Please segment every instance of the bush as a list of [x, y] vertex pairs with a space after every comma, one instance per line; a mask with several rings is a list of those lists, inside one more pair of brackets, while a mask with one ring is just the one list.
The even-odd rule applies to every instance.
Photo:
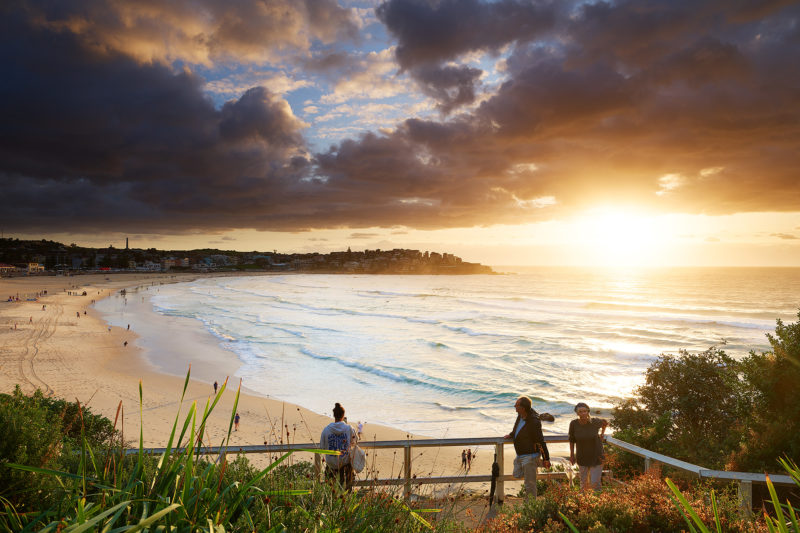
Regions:
[[118, 436], [111, 421], [74, 402], [45, 397], [41, 390], [36, 390], [30, 397], [23, 394], [17, 385], [12, 394], [0, 394], [0, 428], [3, 428], [4, 436], [0, 443], [0, 495], [15, 505], [18, 511], [25, 512], [34, 506], [38, 508], [56, 501], [60, 485], [52, 478], [43, 478], [30, 472], [8, 469], [7, 462], [51, 469], [74, 469], [80, 459], [73, 451], [80, 448], [83, 434], [91, 446], [108, 448]]
[[[578, 531], [633, 533], [666, 532], [681, 532], [687, 529], [686, 520], [674, 501], [668, 486], [656, 476], [647, 474], [636, 477], [624, 488], [605, 488], [600, 492], [582, 492], [565, 485], [555, 485], [545, 494], [535, 499], [528, 499], [522, 505], [505, 509], [499, 517], [481, 530], [485, 533], [501, 531], [514, 532], [528, 531], [569, 532], [569, 527], [560, 517], [561, 512]], [[738, 502], [733, 491], [725, 491], [717, 500], [718, 515], [725, 532], [766, 531], [763, 521], [755, 522], [739, 517]], [[686, 491], [700, 517], [713, 520], [714, 514], [710, 504], [703, 495], [707, 493], [707, 487], [696, 486]]]
[[61, 452], [64, 442], [61, 425], [57, 415], [43, 405], [43, 394], [37, 390], [32, 397], [25, 397], [18, 386], [12, 395], [0, 395], [0, 426], [3, 432], [3, 437], [0, 441], [0, 495], [13, 503], [20, 513], [52, 503], [58, 484], [55, 479], [42, 479], [33, 473], [8, 468], [7, 463], [15, 463], [31, 465], [43, 468], [59, 468]]

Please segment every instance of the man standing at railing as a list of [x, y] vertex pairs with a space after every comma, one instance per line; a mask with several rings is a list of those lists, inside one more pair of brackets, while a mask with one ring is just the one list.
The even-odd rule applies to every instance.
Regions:
[[533, 410], [530, 398], [522, 396], [517, 399], [515, 406], [517, 417], [511, 432], [505, 436], [506, 439], [513, 438], [515, 449], [517, 456], [514, 462], [514, 477], [518, 478], [523, 477], [526, 494], [535, 498], [537, 494], [537, 461], [542, 457], [544, 467], [550, 468], [549, 452], [543, 437], [541, 422], [538, 416]]

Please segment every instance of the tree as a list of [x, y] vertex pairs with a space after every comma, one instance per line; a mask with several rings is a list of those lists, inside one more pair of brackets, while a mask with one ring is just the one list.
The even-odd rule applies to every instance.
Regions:
[[741, 448], [732, 455], [729, 466], [737, 470], [781, 472], [777, 459], [784, 456], [796, 462], [800, 459], [800, 312], [798, 312], [798, 322], [786, 325], [778, 318], [774, 335], [767, 334], [772, 351], [759, 354], [751, 351], [749, 356], [741, 362], [742, 376], [750, 403], [749, 416], [752, 420], [750, 431]]
[[743, 396], [743, 388], [739, 380], [739, 364], [722, 350], [713, 347], [696, 355], [681, 349], [678, 356], [661, 355], [646, 371], [644, 384], [635, 391], [636, 397], [622, 402], [615, 406], [612, 426], [620, 430], [617, 434], [622, 439], [683, 460], [712, 468], [721, 467], [731, 452], [737, 449], [747, 421], [744, 415], [748, 405]]

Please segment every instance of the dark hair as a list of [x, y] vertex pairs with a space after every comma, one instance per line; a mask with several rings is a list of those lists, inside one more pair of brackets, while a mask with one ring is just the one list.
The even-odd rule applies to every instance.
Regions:
[[333, 410], [333, 415], [336, 420], [339, 420], [343, 418], [345, 414], [345, 409], [337, 402], [334, 407]]
[[577, 410], [580, 408], [585, 408], [588, 410], [590, 410], [589, 406], [584, 402], [580, 402], [575, 406], [574, 410], [577, 414]]
[[532, 410], [532, 403], [530, 399], [526, 396], [520, 396], [517, 401], [518, 401], [521, 407], [529, 414]]

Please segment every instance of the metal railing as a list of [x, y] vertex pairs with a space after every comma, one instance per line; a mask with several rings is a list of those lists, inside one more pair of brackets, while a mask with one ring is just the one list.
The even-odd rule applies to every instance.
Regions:
[[[644, 458], [644, 468], [647, 472], [659, 462], [681, 470], [695, 474], [698, 478], [727, 480], [738, 483], [738, 495], [740, 506], [749, 513], [752, 512], [752, 486], [754, 482], [761, 483], [766, 483], [766, 474], [714, 470], [709, 469], [654, 452], [612, 437], [606, 437], [606, 442], [634, 454]], [[770, 481], [776, 485], [795, 485], [794, 481], [789, 475], [769, 475]]]
[[[512, 444], [512, 440], [501, 437], [473, 437], [467, 438], [394, 440], [390, 441], [360, 441], [359, 446], [365, 449], [403, 449], [402, 475], [398, 478], [370, 478], [355, 480], [354, 486], [403, 486], [403, 495], [410, 496], [414, 485], [489, 482], [493, 478], [489, 475], [429, 476], [418, 477], [412, 473], [412, 449], [458, 446], [493, 446], [501, 474], [496, 480], [496, 499], [500, 504], [504, 500], [505, 482], [516, 480], [512, 475], [504, 474], [504, 449], [506, 445]], [[696, 475], [700, 478], [727, 480], [738, 483], [739, 502], [742, 508], [750, 512], [752, 508], [752, 483], [766, 483], [766, 474], [712, 470], [645, 449], [610, 436], [605, 436], [607, 443], [644, 458], [644, 468], [646, 472], [659, 463], [664, 464]], [[287, 444], [215, 447], [200, 447], [196, 453], [206, 455], [284, 453], [291, 450], [300, 451], [318, 448], [318, 442], [317, 443]], [[770, 482], [777, 485], [794, 485], [793, 479], [787, 475], [769, 475]], [[567, 434], [544, 435], [547, 443], [567, 443], [569, 439]], [[568, 478], [568, 472], [539, 472], [538, 478]], [[314, 461], [318, 477], [322, 476], [322, 460], [320, 455], [314, 454]], [[144, 448], [144, 454], [159, 454], [165, 452], [165, 448]], [[126, 450], [126, 454], [137, 454], [139, 449]], [[184, 451], [179, 448], [174, 451]]]

